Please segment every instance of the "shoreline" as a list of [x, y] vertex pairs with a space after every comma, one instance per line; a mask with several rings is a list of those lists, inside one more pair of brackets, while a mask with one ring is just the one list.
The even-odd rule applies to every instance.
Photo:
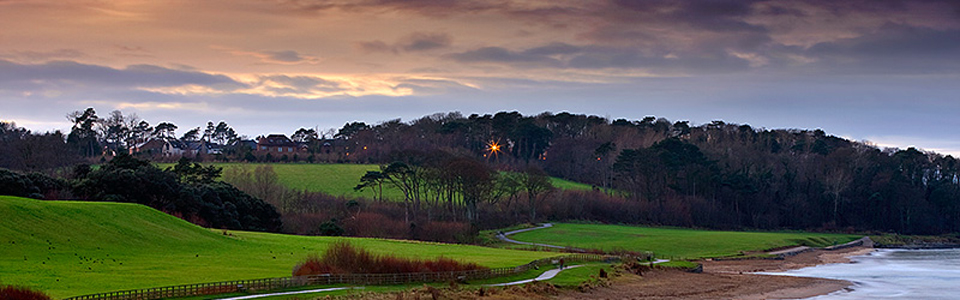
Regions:
[[612, 280], [610, 286], [596, 289], [582, 293], [578, 292], [562, 293], [558, 299], [658, 299], [662, 300], [685, 299], [800, 299], [829, 294], [849, 288], [853, 283], [848, 281], [820, 278], [754, 274], [754, 272], [779, 272], [832, 263], [849, 263], [852, 256], [864, 255], [876, 250], [871, 247], [851, 247], [838, 250], [814, 250], [787, 257], [782, 260], [756, 259], [715, 261], [709, 260], [700, 261], [703, 265], [703, 273], [690, 273], [678, 270], [657, 270], [644, 272], [643, 276], [627, 274]]

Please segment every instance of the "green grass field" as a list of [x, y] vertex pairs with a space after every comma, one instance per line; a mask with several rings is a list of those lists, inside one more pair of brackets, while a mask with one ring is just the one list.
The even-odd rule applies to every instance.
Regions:
[[549, 228], [520, 233], [512, 236], [514, 240], [591, 249], [615, 250], [620, 249], [632, 251], [653, 251], [658, 258], [690, 259], [739, 255], [743, 251], [758, 251], [780, 247], [795, 245], [815, 246], [819, 247], [849, 242], [861, 237], [856, 235], [786, 232], [739, 232], [621, 226], [616, 225], [580, 224], [561, 223]]
[[[328, 245], [340, 238], [295, 236], [263, 233], [230, 231], [226, 236], [223, 231], [204, 229], [142, 205], [119, 203], [58, 201], [41, 201], [0, 195], [0, 283], [23, 285], [41, 290], [56, 298], [111, 291], [207, 282], [289, 276], [294, 265], [310, 253], [322, 253]], [[376, 253], [387, 253], [408, 257], [431, 258], [440, 256], [478, 263], [490, 267], [516, 266], [541, 258], [558, 255], [553, 253], [507, 250], [472, 246], [358, 238], [348, 238], [352, 243]]]
[[[369, 198], [375, 197], [373, 191], [369, 190], [359, 192], [352, 189], [359, 183], [359, 179], [368, 171], [378, 171], [380, 166], [373, 164], [311, 164], [295, 163], [285, 164], [269, 164], [277, 174], [281, 183], [290, 188], [297, 190], [305, 190], [313, 192], [321, 192], [336, 196], [357, 197], [361, 196]], [[555, 187], [562, 189], [591, 190], [591, 185], [564, 180], [559, 178], [551, 177], [551, 181]], [[232, 168], [247, 168], [252, 171], [261, 164], [251, 163], [214, 163], [212, 164], [225, 169]], [[404, 197], [399, 190], [384, 186], [384, 198], [400, 200]], [[158, 164], [162, 168], [170, 167], [174, 164]]]

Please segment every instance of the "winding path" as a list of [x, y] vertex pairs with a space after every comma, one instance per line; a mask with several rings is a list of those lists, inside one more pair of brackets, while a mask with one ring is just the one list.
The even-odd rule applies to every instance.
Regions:
[[548, 270], [543, 273], [537, 277], [533, 279], [529, 279], [505, 283], [492, 284], [488, 284], [484, 285], [489, 287], [506, 286], [514, 285], [523, 284], [536, 281], [543, 281], [548, 280], [553, 278], [557, 275], [563, 270], [580, 267], [584, 265], [575, 265], [571, 266], [565, 267], [561, 269], [556, 269]]
[[363, 287], [339, 287], [337, 288], [329, 288], [297, 291], [262, 294], [260, 294], [228, 298], [222, 298], [217, 300], [239, 300], [252, 299], [266, 297], [286, 295], [313, 293], [326, 292], [343, 290], [352, 289], [363, 289]]
[[[569, 250], [580, 252], [585, 252], [584, 249], [565, 247], [554, 245], [517, 241], [506, 237], [518, 233], [541, 229], [553, 227], [553, 223], [545, 223], [538, 227], [515, 230], [497, 234], [496, 237], [501, 240], [506, 242], [525, 245], [537, 246]], [[337, 288], [329, 288], [308, 290], [254, 295], [217, 299], [220, 300], [242, 300], [276, 296], [287, 295], [327, 292], [351, 289], [362, 289], [365, 287], [339, 287]], [[511, 282], [494, 284], [487, 284], [482, 286], [493, 287], [506, 286], [523, 284], [536, 281], [543, 281], [551, 279], [558, 275], [561, 271], [584, 266], [582, 265], [575, 265], [562, 268], [548, 270], [535, 278]], [[667, 259], [658, 259], [652, 262], [654, 264], [669, 262]]]
[[[577, 252], [588, 252], [584, 249], [545, 244], [519, 241], [512, 239], [508, 238], [507, 236], [519, 233], [541, 229], [553, 227], [553, 223], [545, 223], [542, 225], [537, 227], [515, 230], [507, 232], [499, 233], [495, 236], [502, 241], [510, 243], [525, 245], [537, 246], [544, 247], [569, 250]], [[665, 259], [656, 259], [651, 263], [658, 264], [668, 262], [671, 260]]]
[[[330, 288], [306, 290], [299, 291], [285, 292], [252, 295], [217, 299], [218, 300], [242, 300], [276, 296], [313, 293], [327, 292], [351, 289], [362, 289], [365, 287], [339, 287], [337, 288]], [[487, 284], [482, 286], [489, 287], [493, 287], [517, 285], [537, 281], [543, 281], [551, 279], [558, 275], [561, 271], [584, 266], [582, 265], [575, 265], [562, 268], [548, 270], [535, 278], [511, 282], [494, 284]]]
[[515, 230], [503, 233], [499, 233], [495, 236], [499, 239], [503, 241], [516, 244], [536, 246], [552, 248], [559, 249], [568, 249], [573, 250], [579, 252], [583, 252], [582, 249], [572, 248], [560, 246], [546, 244], [526, 242], [514, 240], [507, 237], [507, 236], [519, 233], [552, 227], [554, 225], [551, 223], [545, 223], [538, 227]]

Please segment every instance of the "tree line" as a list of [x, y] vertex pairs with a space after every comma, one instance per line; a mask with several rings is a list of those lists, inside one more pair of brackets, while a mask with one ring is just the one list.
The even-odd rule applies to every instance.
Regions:
[[234, 144], [242, 138], [233, 128], [224, 121], [216, 123], [209, 121], [205, 127], [196, 127], [188, 130], [178, 138], [175, 131], [180, 127], [171, 122], [162, 122], [152, 125], [146, 120], [141, 119], [135, 114], [124, 114], [119, 110], [114, 110], [104, 117], [99, 116], [93, 107], [68, 113], [66, 118], [72, 123], [71, 132], [66, 138], [66, 145], [75, 150], [81, 157], [97, 157], [103, 155], [104, 151], [124, 152], [152, 139], [159, 139], [167, 141], [177, 141], [186, 143], [197, 142], [217, 143], [223, 145]]
[[50, 200], [74, 199], [79, 200], [136, 203], [145, 205], [202, 226], [213, 228], [277, 232], [283, 229], [280, 216], [272, 205], [241, 191], [232, 185], [219, 180], [222, 170], [212, 166], [203, 166], [183, 158], [175, 166], [165, 169], [158, 168], [153, 163], [121, 153], [97, 168], [84, 164], [76, 165], [70, 174], [58, 178], [36, 172], [24, 174], [0, 168], [0, 194]]
[[[319, 162], [356, 162], [381, 164], [381, 169], [358, 179], [359, 189], [376, 191], [389, 184], [405, 194], [396, 218], [409, 225], [419, 219], [493, 224], [493, 220], [539, 220], [561, 216], [550, 211], [564, 193], [526, 191], [513, 184], [504, 171], [540, 170], [548, 175], [591, 184], [602, 196], [591, 196], [638, 209], [628, 215], [615, 217], [617, 222], [719, 228], [807, 229], [879, 231], [934, 234], [960, 231], [960, 163], [952, 156], [918, 150], [885, 148], [831, 136], [820, 130], [776, 129], [772, 130], [716, 121], [698, 126], [649, 116], [632, 120], [565, 113], [525, 116], [515, 112], [464, 116], [457, 112], [431, 115], [407, 122], [391, 120], [372, 125], [355, 121], [320, 135], [316, 130], [300, 128], [292, 135], [295, 140], [306, 143]], [[56, 144], [62, 133], [35, 134], [4, 124], [2, 149], [4, 166], [30, 171], [50, 168], [39, 161], [61, 161], [64, 166], [75, 160], [61, 150], [83, 145], [85, 137], [94, 136], [97, 143], [121, 140], [94, 128], [106, 129], [83, 112], [63, 145], [52, 147], [28, 146], [45, 143]], [[509, 218], [485, 209], [509, 202], [516, 209]], [[24, 155], [16, 149], [58, 148], [45, 155]], [[534, 193], [537, 199], [521, 206], [514, 204]], [[30, 157], [58, 157], [63, 159], [30, 159]]]
[[[480, 159], [498, 169], [523, 169], [531, 166], [543, 169], [550, 175], [590, 184], [613, 195], [641, 203], [645, 209], [629, 221], [636, 223], [724, 228], [860, 230], [934, 234], [960, 231], [960, 163], [955, 157], [914, 149], [879, 148], [866, 142], [852, 141], [829, 135], [821, 130], [778, 129], [772, 130], [716, 121], [698, 126], [652, 117], [630, 120], [564, 113], [524, 116], [514, 112], [502, 112], [491, 115], [436, 114], [405, 123], [395, 119], [375, 125], [347, 124], [341, 132], [342, 136], [356, 146], [368, 145], [368, 151], [358, 151], [354, 160], [390, 165], [394, 162], [393, 154], [404, 151], [425, 151], [432, 149]], [[492, 142], [502, 146], [502, 151], [493, 156], [489, 149]]]

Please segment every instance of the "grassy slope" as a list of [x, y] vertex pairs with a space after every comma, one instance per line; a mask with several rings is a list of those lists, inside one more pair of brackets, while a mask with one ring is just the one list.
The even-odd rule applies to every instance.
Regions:
[[[359, 179], [368, 171], [378, 171], [380, 166], [373, 164], [304, 164], [292, 163], [290, 164], [270, 164], [278, 176], [281, 183], [288, 187], [298, 190], [305, 190], [324, 193], [339, 196], [355, 197], [359, 196], [370, 197], [375, 196], [370, 189], [360, 192], [354, 191], [353, 188], [359, 183]], [[557, 187], [563, 189], [590, 190], [591, 186], [586, 184], [574, 182], [552, 177], [550, 181]], [[233, 167], [245, 167], [251, 170], [262, 164], [230, 163], [214, 163], [214, 165], [227, 169]], [[400, 191], [389, 187], [384, 187], [384, 197], [388, 199], [402, 199], [403, 195]], [[159, 164], [163, 168], [169, 167], [174, 164]]]
[[[205, 282], [289, 276], [293, 266], [310, 253], [320, 253], [337, 238], [295, 236], [247, 232], [229, 232], [234, 236], [224, 236], [221, 231], [204, 229], [144, 206], [131, 204], [58, 201], [48, 202], [12, 197], [0, 196], [0, 282], [37, 288], [57, 298], [109, 291]], [[371, 239], [350, 238], [351, 242], [377, 253], [390, 253], [402, 256], [429, 258], [441, 256], [475, 262], [492, 267], [513, 266], [557, 254], [496, 249], [468, 246]]]
[[622, 249], [633, 251], [652, 251], [660, 258], [692, 258], [715, 257], [736, 255], [742, 251], [755, 251], [800, 244], [811, 246], [824, 246], [852, 241], [860, 236], [834, 234], [778, 232], [738, 232], [639, 227], [612, 225], [582, 224], [556, 224], [551, 228], [531, 231], [517, 234], [512, 237], [516, 240], [574, 247], [611, 250]]

